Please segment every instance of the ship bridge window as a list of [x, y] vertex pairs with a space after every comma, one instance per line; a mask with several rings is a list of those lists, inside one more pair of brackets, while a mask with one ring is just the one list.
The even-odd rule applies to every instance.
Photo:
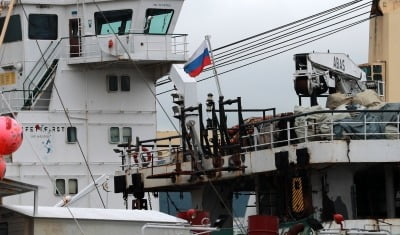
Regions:
[[[5, 36], [4, 41], [4, 43], [19, 41], [23, 40], [22, 39], [21, 23], [19, 15], [12, 15], [10, 18]], [[6, 17], [0, 17], [0, 32], [2, 29], [4, 24], [5, 18]]]
[[44, 40], [56, 40], [58, 36], [58, 16], [54, 14], [30, 14], [29, 17], [29, 26], [28, 31], [29, 39]]
[[146, 14], [146, 19], [145, 33], [152, 34], [166, 34], [170, 25], [171, 21], [174, 11], [171, 9], [147, 9]]
[[129, 33], [131, 27], [132, 17], [132, 9], [127, 9], [125, 10], [119, 10], [107, 11], [97, 12], [94, 14], [96, 35], [121, 34], [125, 34]]

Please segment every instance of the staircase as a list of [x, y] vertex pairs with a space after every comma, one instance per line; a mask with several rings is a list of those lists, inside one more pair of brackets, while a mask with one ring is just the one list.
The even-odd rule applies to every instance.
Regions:
[[51, 43], [44, 51], [41, 57], [27, 76], [23, 83], [24, 101], [23, 110], [47, 110], [50, 102], [52, 87], [58, 65], [59, 60], [60, 44], [61, 40], [56, 43]]

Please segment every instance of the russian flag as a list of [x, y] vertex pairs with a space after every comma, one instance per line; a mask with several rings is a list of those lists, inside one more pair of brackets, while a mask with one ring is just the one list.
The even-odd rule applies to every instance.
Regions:
[[184, 66], [184, 71], [190, 75], [188, 76], [194, 77], [198, 76], [202, 71], [204, 67], [211, 64], [211, 60], [206, 40], [204, 40], [202, 44], [200, 46], [191, 57]]

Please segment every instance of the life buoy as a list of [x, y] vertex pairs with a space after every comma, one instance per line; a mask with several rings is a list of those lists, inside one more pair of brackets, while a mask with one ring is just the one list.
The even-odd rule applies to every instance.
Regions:
[[[142, 152], [146, 153], [147, 159], [143, 159], [142, 157], [142, 161], [146, 162], [148, 163], [152, 161], [152, 154], [148, 148], [142, 146], [141, 149], [142, 151], [140, 152], [144, 153]], [[138, 154], [139, 154], [138, 152], [134, 152], [133, 154], [134, 162], [137, 163], [138, 163]]]
[[201, 225], [210, 225], [211, 223], [210, 224], [210, 219], [208, 217], [204, 217], [203, 219], [202, 217], [201, 223], [200, 221]]

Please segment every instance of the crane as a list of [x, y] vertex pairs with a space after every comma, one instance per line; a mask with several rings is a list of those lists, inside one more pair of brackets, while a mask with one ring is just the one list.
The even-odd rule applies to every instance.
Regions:
[[374, 84], [367, 83], [366, 78], [366, 73], [353, 62], [346, 54], [340, 53], [331, 53], [309, 53], [295, 54], [294, 59], [295, 63], [294, 86], [296, 93], [300, 96], [310, 97], [311, 105], [317, 105], [317, 97], [338, 92], [348, 95], [353, 96], [363, 91], [368, 88], [374, 88]]

